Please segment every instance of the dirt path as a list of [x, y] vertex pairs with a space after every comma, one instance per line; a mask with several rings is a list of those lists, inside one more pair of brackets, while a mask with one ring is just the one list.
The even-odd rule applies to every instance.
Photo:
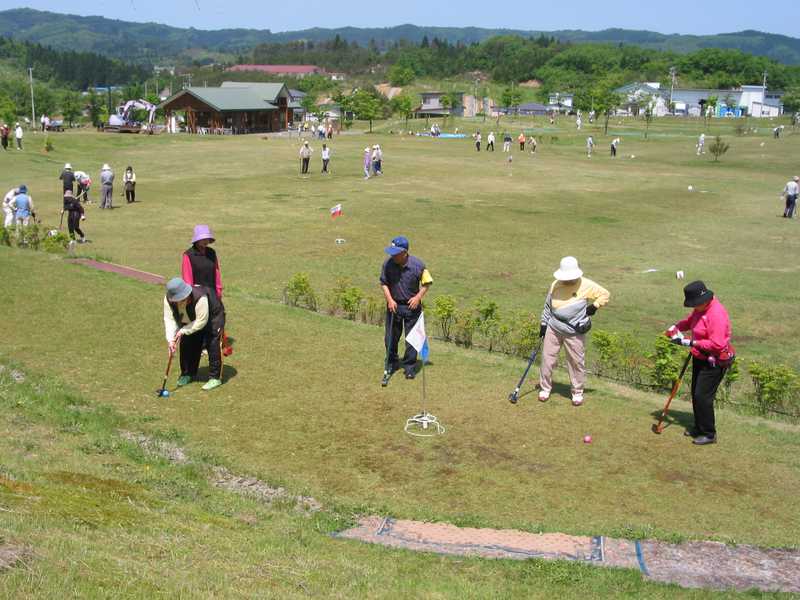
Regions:
[[513, 530], [460, 528], [453, 525], [374, 517], [362, 518], [357, 527], [335, 534], [338, 538], [358, 540], [390, 547], [444, 554], [490, 558], [566, 560], [586, 562], [598, 566], [637, 569], [646, 577], [660, 582], [673, 583], [689, 588], [731, 589], [744, 590], [755, 588], [766, 591], [800, 592], [800, 551], [758, 548], [750, 546], [733, 547], [714, 542], [692, 542], [677, 544], [655, 541], [635, 541], [602, 537], [572, 536], [558, 533], [536, 534]]
[[147, 283], [162, 285], [167, 281], [163, 276], [112, 263], [104, 262], [86, 258], [71, 259], [69, 262], [86, 266], [99, 270], [107, 272], [116, 273], [120, 275]]

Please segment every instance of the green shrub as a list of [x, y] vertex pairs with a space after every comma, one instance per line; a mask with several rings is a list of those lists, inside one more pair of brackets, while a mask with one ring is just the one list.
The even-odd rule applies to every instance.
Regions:
[[363, 323], [378, 325], [383, 324], [385, 320], [386, 308], [385, 297], [370, 296], [362, 303], [361, 312], [361, 319]]
[[456, 344], [468, 348], [472, 346], [474, 334], [477, 326], [477, 322], [472, 312], [467, 310], [456, 310], [453, 321], [453, 339]]
[[482, 296], [475, 301], [476, 327], [479, 332], [486, 341], [488, 351], [492, 352], [501, 340], [501, 326], [499, 312], [499, 308], [497, 303]]
[[519, 314], [509, 327], [510, 331], [510, 350], [512, 354], [523, 357], [528, 357], [538, 343], [539, 339], [540, 321], [536, 315], [524, 314]]
[[336, 286], [332, 289], [329, 295], [328, 310], [329, 314], [335, 314], [340, 311], [350, 320], [355, 320], [364, 299], [364, 292], [358, 288], [351, 285], [349, 278], [340, 278], [337, 282]]
[[717, 401], [720, 406], [723, 406], [729, 403], [732, 397], [732, 387], [740, 378], [740, 372], [738, 362], [734, 361], [726, 371], [724, 378], [718, 390]]
[[615, 378], [631, 384], [641, 384], [644, 380], [649, 358], [641, 346], [631, 334], [623, 334], [608, 332], [601, 330], [593, 330], [590, 342], [598, 355], [593, 364], [593, 371], [599, 375]]
[[43, 250], [52, 253], [61, 253], [65, 251], [70, 241], [70, 239], [68, 235], [62, 232], [54, 230], [50, 230], [42, 241], [41, 245]]
[[49, 135], [46, 135], [44, 140], [44, 144], [43, 149], [45, 153], [48, 153], [54, 150], [54, 146], [51, 140]]
[[800, 398], [800, 375], [789, 366], [781, 364], [767, 364], [754, 361], [749, 364], [750, 376], [754, 386], [755, 392], [756, 407], [763, 414], [779, 409], [788, 410], [793, 413]]
[[284, 290], [284, 302], [292, 306], [301, 306], [313, 311], [317, 311], [317, 300], [316, 295], [311, 285], [309, 276], [306, 272], [297, 273], [291, 277]]
[[13, 229], [11, 228], [0, 227], [0, 245], [11, 246], [12, 244]]
[[670, 389], [677, 378], [679, 374], [682, 362], [685, 357], [684, 352], [689, 350], [682, 350], [663, 335], [659, 335], [655, 340], [655, 350], [647, 357], [652, 361], [649, 370], [650, 377], [654, 384], [665, 389]]
[[20, 228], [22, 229], [17, 232], [17, 246], [21, 248], [26, 248], [34, 250], [38, 250], [41, 242], [41, 233], [37, 224], [30, 224], [29, 226]]
[[433, 314], [439, 326], [442, 338], [446, 341], [451, 341], [452, 327], [456, 312], [456, 306], [455, 297], [448, 295], [437, 296], [434, 300]]

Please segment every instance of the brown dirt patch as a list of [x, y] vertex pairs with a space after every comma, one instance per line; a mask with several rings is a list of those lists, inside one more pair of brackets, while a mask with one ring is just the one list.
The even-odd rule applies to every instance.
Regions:
[[0, 542], [0, 572], [23, 564], [32, 557], [32, 552], [27, 547], [14, 544]]
[[88, 267], [107, 272], [115, 273], [123, 276], [147, 283], [162, 285], [167, 281], [163, 276], [112, 263], [102, 262], [91, 259], [82, 259], [75, 259], [68, 261], [76, 264], [80, 264]]

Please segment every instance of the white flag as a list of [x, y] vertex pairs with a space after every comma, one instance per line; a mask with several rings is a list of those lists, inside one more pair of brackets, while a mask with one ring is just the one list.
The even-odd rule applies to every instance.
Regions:
[[406, 334], [406, 343], [410, 344], [416, 350], [423, 361], [427, 360], [429, 353], [429, 348], [425, 328], [424, 313], [421, 313], [419, 318], [413, 328]]

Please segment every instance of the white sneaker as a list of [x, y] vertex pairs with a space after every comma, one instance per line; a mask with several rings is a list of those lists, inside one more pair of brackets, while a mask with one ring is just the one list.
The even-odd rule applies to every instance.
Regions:
[[540, 391], [538, 395], [538, 400], [541, 402], [546, 402], [549, 400], [550, 394], [549, 392]]
[[572, 395], [572, 402], [573, 406], [581, 406], [583, 403], [583, 393], [577, 393]]

